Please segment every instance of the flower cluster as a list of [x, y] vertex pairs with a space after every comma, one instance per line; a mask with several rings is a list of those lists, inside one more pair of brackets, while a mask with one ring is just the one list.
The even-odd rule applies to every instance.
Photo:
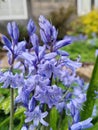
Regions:
[[[70, 37], [67, 37], [62, 40], [58, 41], [57, 38], [58, 33], [56, 29], [44, 16], [40, 16], [39, 21], [41, 41], [44, 43], [41, 47], [40, 43], [40, 39], [36, 33], [36, 27], [34, 22], [30, 19], [27, 26], [27, 29], [29, 37], [29, 42], [25, 41], [18, 42], [19, 35], [19, 31], [17, 26], [15, 22], [9, 23], [8, 22], [7, 29], [11, 39], [10, 41], [5, 35], [1, 35], [2, 42], [4, 43], [4, 47], [8, 52], [8, 61], [10, 68], [3, 72], [1, 69], [0, 74], [0, 83], [3, 83], [2, 88], [6, 88], [11, 87], [14, 89], [18, 88], [18, 94], [15, 100], [15, 104], [21, 104], [25, 109], [25, 113], [26, 118], [23, 126], [21, 130], [32, 130], [36, 128], [41, 124], [45, 126], [49, 126], [49, 123], [45, 121], [45, 117], [49, 116], [49, 112], [54, 106], [60, 114], [65, 110], [66, 115], [70, 117], [69, 123], [69, 130], [81, 130], [92, 126], [91, 118], [87, 119], [88, 120], [81, 121], [80, 117], [80, 113], [83, 104], [86, 100], [86, 93], [84, 81], [76, 75], [76, 69], [80, 67], [81, 65], [78, 59], [77, 61], [73, 61], [69, 58], [69, 54], [65, 51], [61, 50], [62, 47], [72, 43]], [[19, 72], [14, 73], [13, 70], [18, 68]]]

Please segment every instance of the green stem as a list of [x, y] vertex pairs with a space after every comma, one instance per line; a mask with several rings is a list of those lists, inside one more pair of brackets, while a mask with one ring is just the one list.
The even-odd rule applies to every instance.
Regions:
[[14, 130], [14, 92], [13, 88], [10, 88], [10, 99], [11, 97], [10, 101], [11, 99], [10, 104], [11, 104], [10, 107], [10, 126], [9, 130]]

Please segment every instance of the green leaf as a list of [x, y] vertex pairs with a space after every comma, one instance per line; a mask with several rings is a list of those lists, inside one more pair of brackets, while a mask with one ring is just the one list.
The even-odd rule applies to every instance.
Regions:
[[[3, 95], [6, 96], [10, 95], [9, 94], [9, 89], [5, 88], [7, 89], [3, 88], [0, 88], [0, 97]], [[3, 83], [1, 84], [0, 82], [0, 87], [4, 84]]]
[[65, 110], [63, 111], [61, 113], [60, 112], [58, 116], [59, 116], [58, 120], [57, 129], [55, 130], [68, 130], [68, 116], [66, 114]]
[[[21, 118], [22, 116], [22, 121], [21, 121], [20, 120], [19, 126], [20, 128], [20, 125], [23, 120], [23, 117], [25, 109], [21, 107], [20, 109], [19, 107], [14, 115], [14, 119], [17, 118]], [[1, 122], [0, 121], [0, 130], [1, 130], [2, 127], [4, 126], [8, 126], [10, 118], [11, 117], [7, 117], [6, 119]]]
[[3, 111], [4, 109], [5, 114], [8, 114], [10, 111], [10, 97], [9, 97], [5, 99], [4, 99], [0, 105], [0, 107]]
[[98, 123], [98, 116], [94, 117], [94, 119], [92, 121], [93, 124], [96, 125], [94, 124]]
[[10, 99], [9, 95], [6, 99], [3, 95], [1, 96], [0, 97], [0, 110], [4, 110], [4, 113], [7, 114], [9, 113], [10, 109]]
[[89, 87], [87, 93], [87, 100], [84, 105], [83, 110], [81, 113], [81, 119], [84, 120], [92, 116], [92, 113], [94, 105], [96, 100], [95, 99], [96, 96], [95, 91], [98, 91], [98, 56], [97, 56], [95, 64], [93, 71], [92, 76]]
[[57, 110], [54, 108], [53, 108], [50, 113], [50, 126], [51, 126], [53, 130], [57, 130], [57, 126], [58, 114]]

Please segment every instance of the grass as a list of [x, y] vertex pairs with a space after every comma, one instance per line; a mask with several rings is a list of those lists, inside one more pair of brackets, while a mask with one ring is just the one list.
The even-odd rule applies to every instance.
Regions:
[[96, 60], [95, 53], [96, 49], [98, 49], [98, 44], [97, 46], [98, 43], [95, 44], [97, 45], [92, 45], [89, 43], [87, 42], [89, 41], [78, 41], [80, 42], [75, 42], [67, 46], [63, 47], [63, 50], [67, 51], [69, 54], [71, 59], [75, 60], [76, 59], [80, 56], [81, 56], [81, 62], [91, 63], [95, 63], [95, 58]]

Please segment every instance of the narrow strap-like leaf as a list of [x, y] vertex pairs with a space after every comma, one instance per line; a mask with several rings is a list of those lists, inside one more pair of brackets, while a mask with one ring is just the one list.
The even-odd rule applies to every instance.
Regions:
[[89, 87], [87, 93], [87, 100], [84, 105], [83, 110], [81, 113], [81, 119], [84, 120], [92, 116], [92, 113], [95, 102], [95, 98], [96, 96], [95, 91], [98, 91], [98, 56], [97, 56], [95, 64], [93, 71], [92, 76]]
[[57, 130], [57, 126], [58, 114], [57, 110], [54, 108], [53, 108], [50, 113], [50, 126], [51, 126], [53, 130]]

